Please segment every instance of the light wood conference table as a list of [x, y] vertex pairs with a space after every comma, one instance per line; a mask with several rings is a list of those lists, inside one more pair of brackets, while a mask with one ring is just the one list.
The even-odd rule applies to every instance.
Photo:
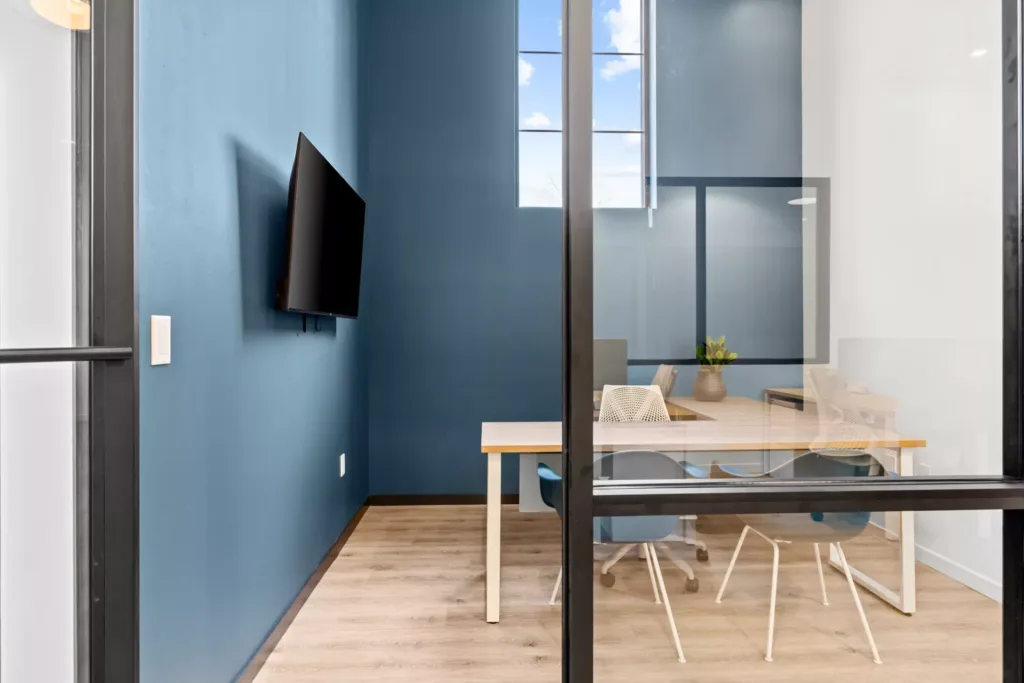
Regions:
[[[594, 453], [639, 449], [658, 450], [684, 455], [688, 452], [777, 451], [800, 451], [824, 448], [888, 449], [895, 454], [893, 462], [885, 464], [902, 476], [913, 475], [913, 449], [925, 447], [926, 441], [874, 429], [851, 430], [850, 424], [835, 433], [814, 416], [789, 408], [740, 397], [730, 397], [719, 403], [700, 402], [688, 397], [669, 397], [668, 403], [693, 412], [697, 419], [661, 423], [594, 423]], [[487, 455], [486, 556], [486, 621], [492, 623], [499, 622], [500, 606], [501, 512], [501, 462], [503, 454], [562, 453], [562, 422], [484, 422], [481, 433], [481, 452]], [[899, 512], [900, 584], [898, 591], [891, 590], [856, 569], [850, 568], [856, 581], [904, 613], [911, 614], [915, 611], [914, 548], [914, 523], [913, 512]], [[830, 562], [837, 567], [839, 559], [830, 552]]]

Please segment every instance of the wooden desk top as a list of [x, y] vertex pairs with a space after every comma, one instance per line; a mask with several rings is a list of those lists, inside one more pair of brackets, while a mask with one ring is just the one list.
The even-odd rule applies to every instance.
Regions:
[[[665, 450], [674, 452], [705, 451], [793, 450], [821, 448], [918, 448], [926, 446], [926, 441], [868, 428], [845, 426], [840, 433], [818, 422], [817, 417], [789, 408], [740, 397], [730, 397], [719, 403], [700, 402], [688, 397], [669, 397], [667, 402], [697, 414], [696, 420], [664, 423], [594, 423], [594, 445], [596, 452], [635, 449]], [[549, 453], [562, 451], [562, 427], [560, 422], [484, 422], [482, 426], [481, 453]]]

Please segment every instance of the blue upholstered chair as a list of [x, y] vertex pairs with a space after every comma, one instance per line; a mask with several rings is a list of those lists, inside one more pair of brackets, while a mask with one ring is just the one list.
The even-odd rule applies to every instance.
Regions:
[[[870, 512], [802, 513], [739, 515], [744, 526], [715, 602], [721, 602], [747, 534], [751, 531], [772, 545], [774, 553], [766, 659], [772, 662], [772, 657], [779, 564], [779, 543], [804, 543], [813, 545], [822, 595], [822, 604], [829, 605], [820, 555], [820, 544], [826, 543], [835, 548], [841, 564], [875, 661], [881, 663], [879, 655], [842, 547], [842, 542], [855, 538], [862, 533], [870, 522]], [[865, 452], [837, 451], [812, 451], [798, 456], [782, 466], [764, 474], [750, 475], [726, 466], [712, 465], [712, 478], [743, 478], [816, 479], [887, 476], [884, 468], [874, 457]]]
[[[622, 544], [601, 567], [602, 584], [609, 586], [614, 583], [614, 576], [609, 573], [610, 568], [632, 548], [639, 546], [646, 560], [656, 603], [664, 604], [679, 661], [685, 661], [657, 555], [657, 548], [687, 575], [687, 591], [698, 591], [699, 584], [690, 566], [672, 553], [668, 547], [661, 543], [675, 531], [679, 520], [678, 515], [660, 515], [601, 518], [596, 519], [595, 540], [603, 543]], [[694, 468], [692, 472], [664, 454], [651, 451], [625, 451], [602, 456], [595, 464], [595, 472], [604, 473], [605, 478], [620, 480], [677, 480], [703, 473]], [[546, 465], [540, 464], [538, 468], [541, 496], [545, 504], [562, 514], [562, 479]], [[554, 605], [562, 579], [561, 568], [550, 601]]]

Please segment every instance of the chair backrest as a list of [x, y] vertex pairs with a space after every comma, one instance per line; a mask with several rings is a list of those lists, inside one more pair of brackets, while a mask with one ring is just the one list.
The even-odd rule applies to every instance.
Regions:
[[594, 390], [601, 390], [605, 384], [619, 385], [627, 383], [628, 349], [627, 339], [595, 339], [593, 343], [593, 356]]
[[[740, 519], [767, 536], [777, 539], [792, 541], [831, 542], [842, 541], [860, 535], [870, 522], [870, 512], [853, 512], [827, 513], [813, 512], [809, 513], [763, 514], [759, 515], [740, 515]], [[865, 451], [836, 453], [829, 451], [811, 451], [800, 455], [766, 473], [756, 474], [746, 474], [729, 467], [713, 464], [711, 470], [711, 478], [746, 478], [813, 479], [876, 477], [888, 476], [885, 469], [877, 459]]]
[[[595, 463], [595, 478], [623, 481], [632, 480], [679, 480], [687, 476], [682, 465], [663, 453], [652, 451], [623, 451], [603, 455]], [[678, 515], [640, 516], [599, 518], [596, 532], [598, 541], [621, 543], [644, 542], [662, 540], [675, 530], [679, 519]]]
[[599, 418], [599, 422], [668, 422], [670, 418], [660, 388], [655, 386], [645, 386], [627, 385], [623, 386], [607, 385], [603, 388]]
[[559, 516], [562, 517], [562, 479], [547, 464], [538, 463], [538, 474], [540, 482], [540, 491], [542, 500], [544, 504], [556, 510]]
[[663, 397], [667, 397], [671, 395], [678, 373], [675, 366], [662, 364], [658, 369], [651, 384], [660, 388]]
[[815, 403], [819, 426], [819, 434], [815, 442], [815, 450], [825, 454], [846, 454], [863, 452], [862, 448], [850, 447], [849, 443], [866, 442], [871, 440], [875, 431], [865, 419], [850, 395], [841, 376], [836, 371], [826, 368], [808, 368], [806, 388]]
[[758, 473], [747, 473], [730, 466], [723, 466], [716, 462], [711, 465], [710, 477], [732, 479], [769, 478], [790, 480], [865, 477], [883, 477], [887, 475], [883, 465], [872, 455], [865, 451], [845, 451], [841, 453], [834, 453], [829, 450], [805, 452], [766, 472]]

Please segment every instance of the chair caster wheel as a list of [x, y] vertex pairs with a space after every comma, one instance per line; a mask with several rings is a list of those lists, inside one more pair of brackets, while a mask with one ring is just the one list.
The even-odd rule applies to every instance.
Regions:
[[707, 549], [701, 548], [696, 549], [696, 557], [698, 561], [703, 563], [708, 562], [709, 558], [709, 553]]
[[696, 577], [691, 579], [687, 579], [685, 586], [687, 592], [694, 593], [698, 592], [699, 588], [699, 581]]
[[611, 587], [615, 585], [616, 579], [614, 574], [610, 573], [600, 574], [600, 581], [602, 585], [606, 587]]

